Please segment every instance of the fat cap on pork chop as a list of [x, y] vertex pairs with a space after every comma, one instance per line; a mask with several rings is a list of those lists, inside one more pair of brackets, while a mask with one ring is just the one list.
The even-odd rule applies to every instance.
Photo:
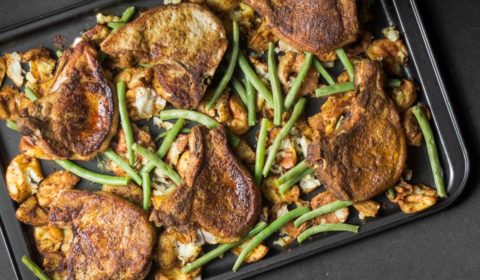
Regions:
[[[341, 200], [365, 201], [383, 192], [398, 181], [405, 166], [407, 152], [405, 136], [399, 115], [394, 104], [384, 95], [384, 75], [379, 64], [368, 60], [361, 60], [355, 67], [355, 85], [357, 93], [349, 99], [341, 96], [333, 97], [322, 106], [321, 112], [309, 119], [310, 124], [316, 124], [315, 119], [329, 119], [332, 112], [339, 111], [345, 117], [340, 126], [332, 132], [326, 133], [323, 127], [313, 127], [321, 130], [320, 139], [311, 143], [308, 147], [307, 162], [327, 188], [334, 193], [337, 198]], [[341, 104], [336, 108], [328, 108], [335, 104]]]
[[109, 146], [110, 141], [117, 130], [118, 122], [118, 112], [116, 104], [116, 96], [105, 76], [102, 68], [97, 59], [97, 51], [85, 41], [81, 41], [65, 51], [60, 60], [55, 75], [55, 80], [47, 94], [36, 101], [26, 109], [22, 111], [18, 120], [19, 131], [24, 135], [19, 149], [31, 156], [48, 159], [68, 159], [90, 160]]
[[72, 227], [73, 233], [73, 239], [70, 248], [66, 251], [65, 262], [68, 279], [100, 280], [107, 279], [144, 279], [149, 272], [156, 239], [155, 229], [149, 222], [146, 214], [143, 210], [112, 194], [101, 192], [96, 193], [78, 190], [68, 190], [60, 193], [51, 205], [49, 216], [50, 222], [54, 225], [61, 227]]
[[359, 22], [357, 14], [357, 6], [355, 0], [304, 0], [300, 1], [296, 0], [246, 0], [247, 4], [251, 5], [261, 16], [265, 17], [268, 25], [276, 36], [296, 48], [301, 50], [319, 54], [325, 53], [346, 45], [355, 41], [359, 33]]
[[227, 48], [228, 42], [224, 28], [220, 21], [211, 11], [197, 4], [181, 3], [181, 4], [161, 6], [141, 14], [139, 18], [125, 25], [114, 32], [101, 44], [102, 51], [114, 58], [116, 65], [122, 67], [130, 67], [135, 66], [139, 63], [148, 64], [154, 68], [154, 76], [153, 85], [156, 91], [177, 108], [196, 108], [199, 104], [211, 79]]
[[261, 196], [250, 174], [231, 151], [228, 145], [225, 129], [221, 126], [209, 131], [205, 126], [195, 126], [189, 134], [189, 150], [186, 158], [182, 155], [183, 166], [187, 167], [179, 170], [184, 179], [184, 183], [178, 187], [163, 200], [159, 208], [155, 209], [152, 213], [151, 219], [166, 226], [172, 226], [181, 230], [198, 226], [202, 230], [208, 232], [224, 242], [229, 242], [237, 240], [246, 234], [258, 218], [261, 205]]

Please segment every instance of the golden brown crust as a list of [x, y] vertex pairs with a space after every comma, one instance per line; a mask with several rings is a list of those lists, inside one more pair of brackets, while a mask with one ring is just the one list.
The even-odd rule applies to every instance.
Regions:
[[97, 52], [86, 41], [81, 41], [73, 47], [67, 50], [62, 56], [58, 66], [54, 82], [47, 95], [39, 99], [27, 109], [22, 111], [18, 123], [20, 132], [29, 139], [31, 143], [46, 154], [50, 155], [50, 159], [72, 159], [89, 160], [107, 148], [117, 128], [118, 122], [118, 111], [116, 107], [116, 97], [104, 75], [103, 70], [97, 59]]
[[208, 131], [205, 127], [197, 126], [190, 131], [189, 152], [189, 170], [181, 173], [186, 175], [183, 185], [177, 187], [154, 212], [152, 218], [157, 221], [167, 226], [174, 226], [179, 228], [197, 225], [204, 230], [225, 241], [236, 240], [242, 237], [254, 224], [259, 214], [261, 205], [261, 199], [259, 191], [255, 185], [251, 176], [230, 149], [228, 145], [225, 129], [221, 127]]
[[268, 24], [272, 29], [275, 35], [284, 41], [298, 49], [315, 53], [320, 54], [333, 50], [355, 41], [359, 32], [359, 25], [355, 0], [306, 0], [302, 1], [292, 0], [247, 0], [246, 2], [254, 8], [258, 13], [266, 18]]
[[203, 97], [207, 86], [223, 56], [228, 44], [225, 31], [220, 21], [211, 11], [197, 4], [182, 3], [177, 5], [168, 5], [153, 9], [144, 13], [137, 19], [119, 29], [105, 40], [101, 45], [102, 50], [116, 60], [116, 65], [121, 67], [134, 66], [138, 63], [153, 64], [154, 72], [153, 86], [160, 95], [178, 108], [196, 108]]
[[339, 128], [321, 138], [320, 140], [309, 145], [307, 160], [308, 164], [313, 167], [320, 181], [341, 200], [363, 201], [383, 192], [397, 182], [404, 168], [407, 155], [405, 135], [399, 116], [394, 104], [384, 96], [383, 88], [384, 78], [379, 64], [371, 61], [363, 60], [356, 65], [355, 72], [355, 82], [358, 94], [351, 99], [351, 104], [347, 104], [348, 109], [344, 120]]
[[147, 216], [143, 210], [112, 194], [101, 192], [95, 193], [77, 190], [62, 191], [51, 206], [49, 214], [50, 223], [62, 227], [73, 226], [73, 241], [70, 248], [66, 253], [66, 267], [69, 279], [143, 279], [149, 273], [156, 237], [155, 230], [148, 220]]

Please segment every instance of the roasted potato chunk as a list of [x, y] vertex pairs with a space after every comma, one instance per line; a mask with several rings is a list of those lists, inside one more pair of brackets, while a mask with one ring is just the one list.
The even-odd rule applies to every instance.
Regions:
[[29, 100], [16, 89], [10, 86], [5, 86], [0, 89], [0, 120], [8, 120], [6, 119], [15, 120], [19, 115], [20, 111], [28, 106], [32, 102]]
[[255, 164], [255, 161], [256, 155], [252, 148], [250, 146], [245, 140], [241, 139], [238, 146], [236, 148], [236, 153], [239, 158], [244, 164], [249, 165]]
[[[150, 133], [143, 129], [137, 127], [136, 125], [132, 124], [132, 129], [134, 136], [135, 142], [153, 152], [156, 150], [156, 145], [152, 138]], [[119, 129], [111, 144], [114, 151], [126, 159], [127, 146], [123, 129]], [[115, 164], [110, 161], [108, 167], [118, 176], [125, 176], [124, 170], [119, 167]], [[139, 167], [143, 164], [144, 160], [140, 155], [136, 154], [135, 167]]]
[[44, 209], [40, 207], [35, 196], [31, 196], [22, 203], [19, 207], [16, 212], [16, 218], [20, 221], [27, 224], [34, 226], [43, 226], [48, 224], [48, 217], [47, 213]]
[[[268, 252], [269, 250], [268, 246], [265, 245], [261, 243], [256, 247], [252, 250], [250, 252], [246, 257], [244, 261], [246, 262], [244, 263], [251, 263], [256, 262], [264, 258]], [[233, 249], [232, 250], [233, 253], [238, 256], [246, 246], [248, 243], [252, 238], [250, 238], [238, 246]]]
[[275, 180], [278, 179], [278, 176], [271, 176], [264, 179], [260, 187], [263, 195], [270, 201], [275, 204], [285, 203], [290, 204], [299, 200], [300, 192], [299, 187], [295, 185], [283, 195], [280, 194], [279, 189], [275, 184]]
[[359, 212], [359, 218], [363, 220], [366, 218], [372, 218], [376, 217], [380, 208], [380, 203], [374, 200], [368, 200], [362, 202], [356, 203], [353, 205], [355, 209]]
[[412, 81], [408, 80], [403, 80], [400, 87], [392, 89], [392, 96], [395, 103], [400, 112], [404, 112], [405, 111], [409, 108], [416, 102], [418, 89], [414, 83]]
[[40, 163], [36, 158], [31, 158], [21, 154], [13, 159], [7, 168], [6, 175], [6, 184], [10, 197], [15, 201], [20, 203], [32, 194], [36, 193], [40, 183], [44, 178]]
[[142, 205], [143, 199], [143, 193], [141, 188], [134, 183], [130, 182], [127, 186], [119, 186], [103, 185], [102, 187], [102, 191], [108, 192], [118, 196], [125, 199], [133, 204], [138, 205], [138, 206]]
[[415, 213], [426, 209], [436, 204], [438, 198], [436, 190], [425, 185], [421, 184], [413, 185], [403, 182], [394, 188], [396, 193], [396, 197], [391, 201], [399, 204], [401, 211], [407, 214]]
[[80, 181], [80, 178], [73, 174], [65, 170], [61, 170], [51, 174], [44, 180], [40, 183], [37, 194], [38, 204], [43, 207], [48, 207], [49, 205], [62, 190], [66, 190], [71, 189]]
[[407, 61], [408, 55], [407, 50], [404, 44], [401, 40], [393, 41], [385, 38], [373, 41], [371, 45], [367, 48], [366, 54], [369, 59], [378, 61], [382, 61], [386, 71], [391, 74], [399, 76], [403, 73], [403, 67]]
[[262, 22], [259, 27], [250, 34], [249, 33], [248, 47], [258, 53], [262, 53], [266, 51], [268, 48], [269, 42], [275, 42], [278, 40], [272, 32], [265, 21], [262, 21]]
[[402, 124], [404, 128], [407, 142], [407, 144], [418, 147], [421, 146], [423, 138], [423, 134], [417, 120], [415, 116], [411, 110], [407, 110], [401, 115], [402, 119]]
[[59, 228], [53, 226], [47, 225], [48, 226], [34, 227], [34, 237], [37, 249], [42, 255], [46, 255], [46, 254], [55, 252], [60, 251], [64, 238], [63, 231]]
[[[330, 213], [317, 217], [313, 220], [313, 224], [317, 225], [321, 224], [342, 223], [346, 221], [349, 215], [349, 211], [348, 207], [344, 207], [332, 213]], [[329, 191], [324, 191], [315, 196], [310, 202], [311, 208], [315, 209], [328, 204], [337, 200], [333, 193]]]
[[201, 247], [198, 242], [196, 232], [192, 232], [188, 234], [182, 234], [170, 228], [160, 234], [157, 245], [155, 259], [163, 271], [166, 271], [175, 268], [178, 264], [184, 265], [196, 259], [201, 252]]
[[179, 134], [181, 135], [178, 135], [174, 142], [172, 144], [166, 156], [166, 162], [173, 165], [176, 165], [179, 161], [181, 155], [187, 148], [189, 143], [188, 142], [189, 140], [188, 135], [184, 134]]

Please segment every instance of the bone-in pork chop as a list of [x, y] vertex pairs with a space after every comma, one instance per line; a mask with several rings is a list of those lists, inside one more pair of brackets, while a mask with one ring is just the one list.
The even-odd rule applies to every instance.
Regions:
[[247, 0], [246, 2], [250, 5], [261, 15], [266, 18], [267, 23], [276, 36], [298, 49], [318, 54], [324, 53], [346, 45], [356, 40], [359, 32], [359, 23], [357, 15], [357, 6], [355, 0], [304, 0], [300, 1], [296, 0]]
[[[363, 201], [381, 193], [398, 181], [405, 166], [406, 156], [406, 141], [399, 115], [393, 103], [385, 96], [383, 88], [384, 76], [379, 64], [368, 60], [362, 60], [355, 66], [355, 85], [357, 93], [348, 99], [348, 95], [343, 97], [329, 97], [336, 98], [338, 102], [327, 101], [319, 114], [311, 118], [322, 119], [329, 119], [333, 111], [339, 111], [344, 117], [343, 121], [333, 132], [320, 131], [320, 139], [310, 144], [308, 148], [307, 163], [313, 168], [320, 180], [331, 191], [341, 200]], [[329, 106], [339, 106], [334, 110], [330, 110]], [[314, 127], [322, 130], [325, 126]], [[310, 120], [310, 124], [316, 123]]]
[[50, 159], [72, 159], [89, 160], [107, 148], [111, 139], [116, 132], [118, 124], [118, 111], [116, 107], [116, 96], [105, 76], [102, 68], [97, 59], [97, 51], [85, 41], [80, 41], [76, 45], [65, 51], [59, 62], [54, 82], [48, 93], [36, 101], [26, 109], [21, 112], [18, 120], [19, 130], [25, 137], [22, 142], [29, 145], [21, 145], [22, 152], [27, 152], [23, 148], [34, 150], [33, 154], [38, 157]]
[[195, 126], [189, 134], [189, 149], [180, 158], [177, 168], [184, 179], [184, 183], [169, 194], [157, 209], [152, 213], [151, 219], [166, 226], [173, 226], [178, 229], [198, 227], [225, 242], [237, 240], [243, 236], [254, 224], [258, 216], [261, 205], [261, 197], [258, 189], [255, 185], [250, 174], [231, 151], [228, 145], [225, 129], [221, 127], [211, 130], [201, 126]]
[[226, 50], [228, 43], [224, 28], [220, 21], [212, 12], [197, 4], [182, 3], [177, 5], [167, 5], [147, 11], [134, 21], [125, 25], [114, 32], [101, 44], [102, 51], [114, 58], [117, 66], [126, 67], [135, 66], [139, 63], [148, 64], [154, 67], [154, 77], [153, 84], [156, 91], [177, 108], [196, 108], [199, 104], [212, 77]]
[[66, 253], [65, 263], [68, 279], [133, 279], [144, 279], [149, 272], [156, 238], [155, 229], [149, 222], [146, 214], [143, 210], [112, 194], [100, 192], [96, 193], [78, 190], [68, 190], [60, 193], [51, 205], [49, 217], [51, 223], [60, 227], [72, 227], [73, 233], [72, 243]]

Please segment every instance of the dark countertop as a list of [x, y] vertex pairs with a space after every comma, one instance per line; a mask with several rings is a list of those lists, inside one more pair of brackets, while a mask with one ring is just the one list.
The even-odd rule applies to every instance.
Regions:
[[[480, 218], [476, 215], [480, 210], [480, 179], [477, 175], [479, 154], [480, 150], [476, 145], [480, 143], [480, 73], [480, 2], [468, 0], [418, 0], [431, 42], [445, 80], [448, 91], [470, 154], [471, 164], [471, 177], [463, 194], [451, 207], [440, 213], [321, 254], [290, 264], [278, 269], [259, 275], [255, 279], [445, 279], [478, 279], [480, 272]], [[20, 20], [7, 10], [12, 7], [21, 10], [27, 6], [36, 5], [39, 9], [27, 9], [31, 11], [44, 12], [76, 2], [69, 0], [55, 1], [1, 0], [0, 5], [0, 28]], [[4, 247], [0, 244], [0, 279], [13, 279], [12, 269]], [[22, 13], [23, 20], [33, 15]]]

